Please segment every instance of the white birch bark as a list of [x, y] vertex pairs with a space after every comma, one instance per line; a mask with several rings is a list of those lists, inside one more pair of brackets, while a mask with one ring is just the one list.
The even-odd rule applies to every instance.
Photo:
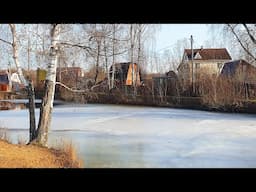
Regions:
[[36, 134], [36, 137], [34, 141], [35, 143], [43, 146], [47, 146], [48, 136], [48, 131], [50, 127], [51, 122], [51, 118], [53, 106], [54, 97], [56, 80], [56, 70], [58, 59], [58, 44], [60, 32], [60, 25], [56, 24], [52, 24], [51, 35], [50, 59], [48, 66], [48, 68], [46, 78], [45, 89], [45, 94], [42, 101], [42, 105], [40, 111], [40, 115], [38, 127]]
[[50, 56], [50, 60], [47, 69], [46, 80], [53, 83], [52, 91], [53, 93], [51, 96], [50, 100], [50, 104], [51, 108], [53, 108], [54, 94], [55, 90], [56, 78], [56, 72], [58, 60], [58, 45], [60, 33], [60, 26], [58, 25], [53, 25], [52, 28], [53, 26], [51, 33], [51, 39]]
[[28, 86], [28, 82], [27, 81], [24, 77], [21, 66], [20, 65], [18, 58], [18, 52], [17, 37], [15, 24], [9, 24], [12, 34], [13, 42], [12, 41], [13, 54], [13, 58], [17, 69], [18, 75], [21, 81], [26, 87]]

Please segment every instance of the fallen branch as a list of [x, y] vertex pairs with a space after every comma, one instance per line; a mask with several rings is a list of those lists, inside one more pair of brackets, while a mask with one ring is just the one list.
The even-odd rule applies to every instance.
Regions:
[[73, 89], [60, 82], [56, 82], [56, 85], [59, 85], [63, 87], [72, 92], [81, 93], [91, 92], [90, 91], [89, 89], [83, 90], [81, 90]]
[[81, 90], [73, 89], [60, 82], [56, 82], [56, 85], [59, 85], [72, 92], [77, 93], [81, 93], [85, 95], [88, 94], [86, 95], [93, 96], [91, 95], [96, 96], [94, 97], [98, 99], [98, 97], [97, 93], [94, 93], [90, 91], [96, 86], [94, 86], [90, 89]]

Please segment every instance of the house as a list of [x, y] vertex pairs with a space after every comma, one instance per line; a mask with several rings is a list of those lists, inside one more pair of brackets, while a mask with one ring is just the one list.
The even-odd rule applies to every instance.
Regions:
[[[114, 79], [121, 85], [128, 85], [126, 86], [135, 85], [139, 86], [142, 84], [141, 77], [141, 72], [137, 64], [136, 63], [132, 64], [131, 62], [128, 62], [124, 63], [115, 63], [113, 67], [113, 65], [110, 66], [110, 79], [112, 79], [113, 69], [114, 71]], [[136, 80], [137, 78], [137, 82]]]
[[0, 91], [6, 92], [10, 92], [12, 90], [12, 86], [9, 73], [6, 71], [1, 71], [0, 74]]
[[19, 90], [25, 86], [23, 85], [22, 85], [21, 81], [18, 75], [18, 73], [12, 73], [11, 77], [10, 78], [10, 79], [12, 83], [12, 89], [17, 92], [17, 91], [21, 91]]
[[256, 95], [256, 75], [255, 77], [256, 71], [256, 67], [246, 61], [242, 59], [238, 60], [237, 60], [225, 63], [222, 70], [221, 69], [220, 77], [223, 78], [227, 78], [223, 80], [229, 80], [236, 84], [236, 89], [239, 90], [243, 90], [243, 93], [244, 91], [246, 97], [255, 97]]
[[[231, 61], [231, 57], [226, 48], [202, 48], [200, 49], [193, 49], [193, 57], [192, 54], [192, 50], [190, 49], [185, 49], [183, 55], [182, 61], [178, 67], [177, 69], [178, 71], [178, 75], [182, 85], [183, 89], [188, 89], [190, 85], [191, 87], [192, 81], [195, 82], [201, 74], [214, 75], [218, 75], [221, 71], [224, 64], [225, 63]], [[193, 66], [192, 68], [192, 64], [193, 62]]]
[[256, 67], [246, 61], [242, 59], [238, 60], [237, 60], [225, 63], [222, 70], [221, 71], [221, 75], [224, 76], [231, 78], [235, 78], [240, 81], [255, 82], [256, 78], [255, 76], [256, 72]]

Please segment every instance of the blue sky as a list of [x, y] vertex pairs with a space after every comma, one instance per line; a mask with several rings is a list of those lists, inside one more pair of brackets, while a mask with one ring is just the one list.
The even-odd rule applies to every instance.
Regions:
[[188, 38], [188, 40], [192, 34], [193, 36], [195, 46], [199, 46], [204, 45], [205, 41], [210, 39], [209, 36], [208, 30], [208, 26], [205, 24], [163, 24], [161, 27], [160, 31], [156, 34], [156, 51], [160, 50], [164, 50], [164, 48], [171, 48], [177, 41], [181, 39]]

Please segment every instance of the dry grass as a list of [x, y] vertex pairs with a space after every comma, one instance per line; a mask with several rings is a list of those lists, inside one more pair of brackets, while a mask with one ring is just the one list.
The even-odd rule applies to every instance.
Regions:
[[11, 139], [8, 133], [6, 128], [2, 126], [0, 129], [0, 168], [79, 168], [83, 167], [83, 161], [78, 158], [74, 145], [72, 143], [65, 140], [60, 140], [55, 147], [51, 148], [42, 147], [35, 145], [26, 145], [26, 140], [22, 136], [18, 135], [18, 144], [11, 144]]
[[61, 142], [54, 148], [50, 148], [42, 147], [35, 145], [25, 145], [26, 141], [20, 135], [18, 138], [18, 144], [11, 144], [10, 139], [5, 129], [1, 128], [0, 131], [0, 168], [79, 168], [83, 167], [83, 162], [77, 156], [75, 148], [71, 142]]
[[[242, 73], [237, 73], [233, 76], [232, 77], [228, 76], [221, 76], [211, 75], [201, 72], [200, 76], [198, 77], [196, 82], [197, 88], [197, 92], [198, 96], [201, 96], [202, 98], [203, 103], [209, 106], [216, 107], [220, 107], [224, 108], [228, 107], [237, 108], [243, 107], [243, 101], [245, 101], [249, 99], [254, 99], [256, 95], [254, 89], [255, 88], [248, 88], [246, 84], [245, 78]], [[250, 78], [251, 82], [256, 82], [256, 78], [254, 76], [254, 79]]]
[[238, 87], [236, 81], [233, 79], [224, 78], [210, 77], [205, 77], [203, 78], [202, 78], [197, 82], [199, 86], [198, 87], [198, 94], [203, 97], [202, 98], [203, 103], [204, 103], [210, 106], [216, 107], [223, 106], [221, 107], [228, 106], [235, 106], [233, 105], [239, 106], [241, 105], [240, 101], [244, 99], [244, 95], [241, 87]]
[[52, 149], [57, 156], [61, 157], [61, 156], [65, 157], [66, 158], [61, 158], [62, 160], [62, 162], [61, 162], [64, 166], [65, 167], [83, 167], [83, 162], [82, 160], [78, 158], [76, 149], [75, 148], [71, 141], [64, 140], [60, 140], [60, 142], [53, 148]]
[[23, 138], [20, 134], [18, 137], [18, 144], [21, 145], [25, 145], [26, 144], [26, 140], [24, 138], [24, 136]]

